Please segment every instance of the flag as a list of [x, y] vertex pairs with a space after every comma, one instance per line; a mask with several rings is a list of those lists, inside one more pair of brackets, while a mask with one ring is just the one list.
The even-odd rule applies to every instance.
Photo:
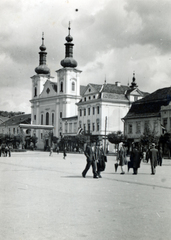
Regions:
[[83, 134], [83, 132], [84, 132], [82, 128], [80, 128], [82, 127], [78, 128], [77, 135]]

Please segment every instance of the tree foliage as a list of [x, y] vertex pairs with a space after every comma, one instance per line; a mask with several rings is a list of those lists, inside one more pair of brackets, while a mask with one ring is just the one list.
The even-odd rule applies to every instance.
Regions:
[[148, 125], [144, 130], [143, 136], [142, 134], [140, 137], [140, 141], [143, 146], [149, 146], [153, 143], [154, 143], [158, 144], [159, 138], [157, 135], [157, 133], [154, 128], [152, 131], [151, 129]]
[[125, 141], [125, 138], [121, 131], [115, 131], [117, 132], [113, 132], [107, 135], [108, 141], [113, 144], [119, 144], [121, 142]]

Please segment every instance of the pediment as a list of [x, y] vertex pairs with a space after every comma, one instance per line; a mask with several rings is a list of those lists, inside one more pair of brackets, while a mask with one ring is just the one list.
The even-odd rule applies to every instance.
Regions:
[[142, 95], [141, 91], [137, 88], [132, 91], [130, 93], [131, 96], [142, 96]]
[[90, 84], [88, 84], [84, 93], [84, 95], [88, 95], [96, 93], [98, 93], [100, 89], [101, 88], [97, 89], [97, 87]]
[[56, 96], [57, 92], [56, 89], [57, 91], [57, 87], [56, 83], [52, 82], [48, 80], [47, 80], [44, 85], [44, 87], [42, 93], [40, 94], [40, 98], [45, 98], [49, 97]]

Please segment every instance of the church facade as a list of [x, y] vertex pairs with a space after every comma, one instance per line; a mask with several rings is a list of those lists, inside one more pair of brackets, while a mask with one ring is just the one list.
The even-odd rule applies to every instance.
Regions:
[[[43, 125], [54, 125], [53, 135], [60, 139], [62, 136], [75, 136], [80, 127], [86, 132], [95, 135], [101, 135], [103, 136], [111, 132], [120, 130], [123, 131], [123, 123], [121, 119], [126, 115], [133, 101], [143, 98], [146, 93], [139, 90], [135, 79], [135, 73], [133, 76], [132, 82], [130, 86], [121, 85], [119, 81], [109, 85], [105, 80], [104, 84], [96, 84], [90, 83], [86, 86], [82, 86], [80, 83], [80, 77], [81, 71], [77, 67], [77, 63], [73, 56], [73, 39], [70, 33], [70, 27], [69, 25], [65, 46], [65, 57], [61, 62], [62, 68], [56, 71], [57, 75], [56, 79], [51, 76], [50, 71], [46, 63], [46, 54], [47, 56], [46, 48], [44, 44], [44, 36], [42, 36], [42, 45], [40, 46], [39, 59], [39, 65], [35, 70], [36, 74], [31, 77], [32, 81], [31, 113], [32, 124]], [[38, 137], [38, 141], [37, 146], [39, 149], [43, 149], [45, 145], [50, 145], [47, 131], [43, 130], [33, 130], [32, 133]]]

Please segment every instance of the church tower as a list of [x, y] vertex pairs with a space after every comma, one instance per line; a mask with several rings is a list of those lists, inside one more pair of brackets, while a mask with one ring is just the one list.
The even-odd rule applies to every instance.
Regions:
[[59, 113], [60, 111], [62, 117], [65, 118], [75, 116], [78, 114], [77, 109], [76, 103], [80, 100], [80, 81], [79, 76], [81, 72], [80, 70], [76, 69], [77, 65], [76, 61], [73, 57], [73, 48], [74, 44], [72, 43], [73, 39], [73, 38], [70, 34], [70, 24], [69, 22], [68, 32], [68, 36], [64, 39], [66, 39], [65, 48], [65, 57], [61, 62], [61, 66], [64, 67], [56, 71], [57, 73], [58, 96], [60, 96], [58, 103], [59, 105]]
[[32, 99], [33, 99], [39, 96], [43, 89], [43, 87], [45, 83], [50, 77], [50, 70], [46, 64], [46, 54], [47, 56], [46, 48], [44, 44], [44, 32], [42, 35], [42, 45], [40, 46], [39, 59], [39, 66], [35, 68], [35, 72], [38, 74], [31, 77], [32, 81]]

